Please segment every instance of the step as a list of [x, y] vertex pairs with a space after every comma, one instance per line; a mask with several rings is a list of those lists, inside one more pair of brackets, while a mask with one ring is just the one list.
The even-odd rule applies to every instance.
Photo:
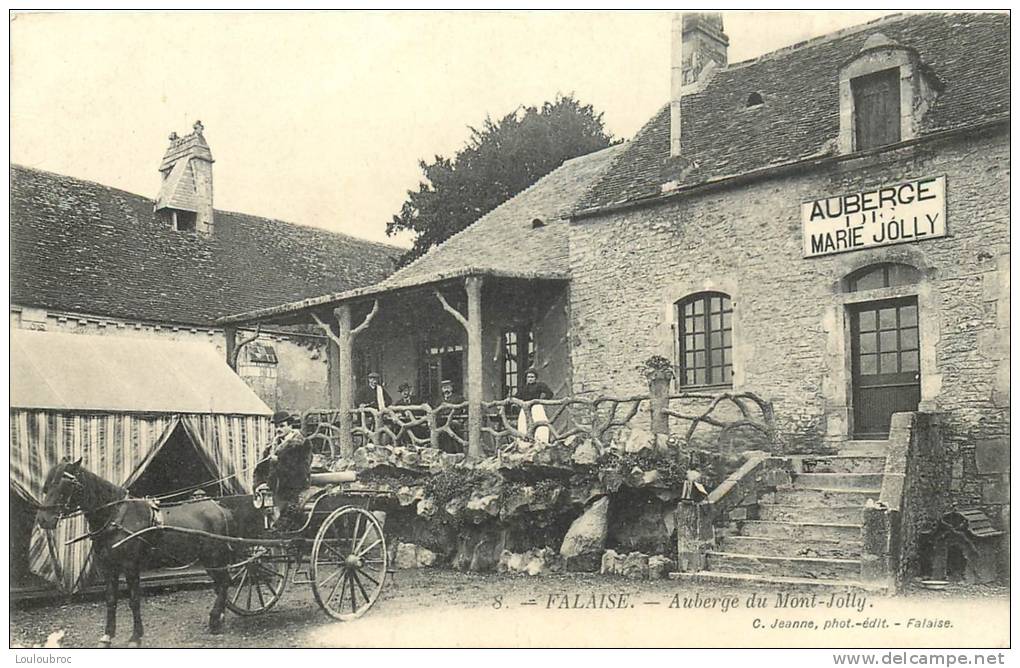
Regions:
[[807, 488], [830, 489], [836, 488], [845, 489], [880, 489], [882, 485], [883, 473], [802, 473], [794, 476], [793, 483], [794, 488]]
[[888, 440], [850, 440], [845, 442], [837, 449], [837, 454], [843, 456], [885, 456], [888, 451]]
[[759, 521], [747, 520], [739, 523], [740, 532], [742, 536], [792, 539], [799, 540], [824, 540], [857, 541], [861, 540], [861, 525], [852, 523], [820, 523], [810, 522], [806, 523], [771, 521]]
[[819, 506], [815, 507], [807, 506], [772, 504], [761, 503], [759, 507], [759, 514], [758, 519], [771, 521], [809, 523], [838, 524], [863, 524], [863, 505], [844, 506]]
[[792, 540], [788, 537], [729, 536], [720, 540], [719, 552], [786, 557], [803, 557], [845, 559], [859, 559], [862, 552], [861, 540], [808, 540], [796, 538]]
[[855, 456], [835, 455], [833, 456], [792, 456], [790, 460], [799, 460], [800, 470], [806, 473], [880, 473], [884, 472], [886, 456]]
[[854, 559], [844, 559], [768, 556], [712, 551], [706, 553], [706, 569], [720, 572], [743, 573], [826, 579], [856, 580], [860, 578], [861, 561]]
[[782, 505], [789, 505], [807, 507], [811, 506], [815, 507], [822, 506], [828, 507], [841, 506], [845, 507], [854, 506], [864, 506], [868, 499], [878, 500], [880, 493], [880, 489], [863, 490], [835, 489], [795, 489], [779, 489], [773, 496], [774, 503]]
[[854, 579], [840, 580], [823, 580], [807, 578], [751, 574], [747, 573], [728, 573], [713, 571], [702, 571], [690, 573], [673, 572], [669, 574], [670, 579], [679, 581], [692, 585], [728, 585], [744, 587], [755, 587], [759, 586], [772, 587], [786, 591], [806, 590], [811, 591], [865, 591], [879, 593], [888, 593], [887, 587], [879, 585], [865, 584]]

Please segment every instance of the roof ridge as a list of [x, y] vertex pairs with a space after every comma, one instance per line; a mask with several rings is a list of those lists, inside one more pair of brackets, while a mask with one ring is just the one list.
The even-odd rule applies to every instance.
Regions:
[[[719, 70], [723, 72], [738, 69], [780, 56], [791, 52], [813, 47], [851, 34], [873, 28], [877, 26], [895, 22], [907, 18], [908, 14], [904, 12], [896, 12], [864, 23], [846, 27], [838, 30], [804, 40], [757, 56], [753, 58], [729, 64]], [[930, 12], [934, 13], [944, 13], [942, 12]]]
[[[406, 252], [407, 249], [388, 243], [366, 239], [342, 232], [338, 232], [324, 228], [256, 214], [226, 209], [214, 208], [214, 212], [247, 217], [324, 233], [336, 237], [347, 239], [360, 244], [378, 246], [383, 249], [398, 252]], [[10, 167], [15, 169], [35, 172], [91, 185], [128, 196], [135, 197], [154, 204], [156, 200], [137, 193], [89, 179], [79, 177], [11, 162]]]

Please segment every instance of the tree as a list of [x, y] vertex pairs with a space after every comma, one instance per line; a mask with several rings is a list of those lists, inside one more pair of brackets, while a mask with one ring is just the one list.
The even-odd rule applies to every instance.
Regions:
[[469, 140], [453, 159], [437, 155], [432, 163], [419, 162], [425, 178], [417, 191], [411, 190], [399, 213], [387, 225], [386, 231], [389, 236], [405, 230], [416, 234], [413, 248], [401, 258], [400, 265], [407, 264], [531, 185], [569, 159], [607, 147], [614, 141], [604, 127], [602, 113], [596, 113], [591, 105], [583, 105], [569, 94], [543, 104], [541, 108], [522, 107], [495, 122], [487, 116], [481, 129], [472, 128]]

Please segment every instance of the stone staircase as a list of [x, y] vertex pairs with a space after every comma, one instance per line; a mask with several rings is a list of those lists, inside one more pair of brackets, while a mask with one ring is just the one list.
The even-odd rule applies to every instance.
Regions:
[[880, 441], [850, 442], [834, 456], [790, 456], [793, 481], [759, 497], [756, 516], [736, 522], [737, 533], [720, 538], [714, 550], [706, 554], [704, 571], [678, 574], [680, 579], [697, 582], [783, 585], [787, 587], [883, 590], [882, 586], [862, 582], [861, 574], [863, 508], [869, 499], [877, 500], [881, 490], [885, 460], [885, 443]]

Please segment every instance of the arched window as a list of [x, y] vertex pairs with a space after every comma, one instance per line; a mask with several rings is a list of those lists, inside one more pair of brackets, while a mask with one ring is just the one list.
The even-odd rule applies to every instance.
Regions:
[[916, 284], [922, 278], [919, 270], [912, 266], [899, 263], [879, 263], [862, 268], [847, 276], [845, 288], [846, 292], [853, 292]]
[[679, 370], [678, 377], [680, 386], [690, 386], [728, 384], [732, 383], [732, 307], [730, 297], [724, 293], [714, 292], [704, 292], [687, 297], [677, 303], [678, 338], [679, 348]]

